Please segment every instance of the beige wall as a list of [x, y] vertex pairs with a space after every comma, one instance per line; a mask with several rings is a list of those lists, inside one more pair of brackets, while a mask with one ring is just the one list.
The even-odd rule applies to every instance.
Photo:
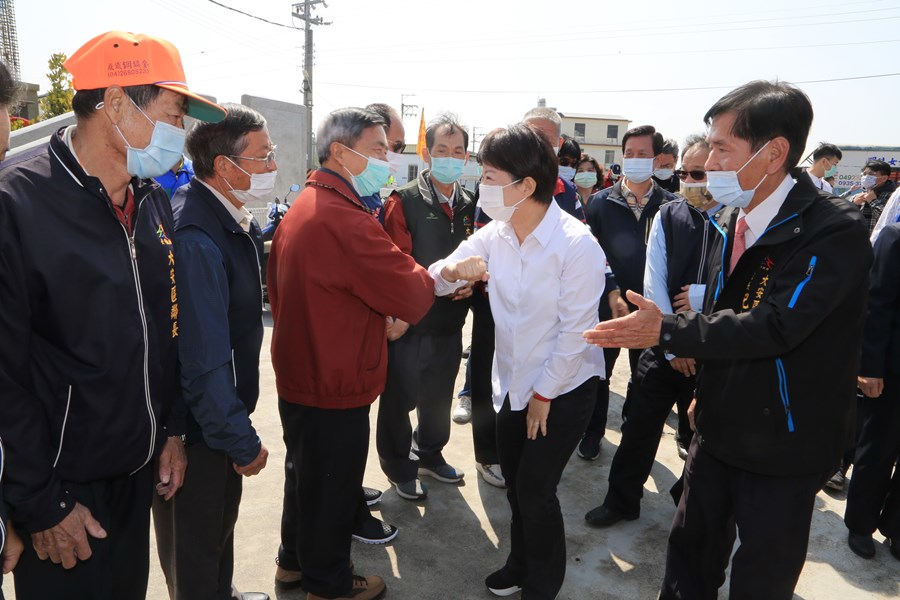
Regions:
[[[613, 162], [621, 164], [622, 160], [621, 143], [622, 137], [627, 130], [630, 122], [626, 120], [604, 119], [596, 119], [581, 117], [567, 117], [562, 117], [563, 126], [562, 132], [574, 137], [580, 144], [582, 151], [593, 156], [606, 167]], [[584, 136], [575, 134], [575, 123], [583, 123], [585, 127]], [[611, 124], [619, 127], [615, 137], [608, 137], [608, 128]], [[606, 151], [613, 151], [613, 160], [607, 160]]]

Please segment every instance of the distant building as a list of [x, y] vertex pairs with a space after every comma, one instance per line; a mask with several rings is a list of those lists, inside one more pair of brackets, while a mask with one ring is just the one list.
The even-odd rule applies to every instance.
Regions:
[[562, 121], [562, 132], [571, 136], [580, 144], [583, 152], [591, 155], [606, 167], [613, 163], [622, 164], [621, 140], [631, 121], [620, 116], [562, 112], [558, 111]]

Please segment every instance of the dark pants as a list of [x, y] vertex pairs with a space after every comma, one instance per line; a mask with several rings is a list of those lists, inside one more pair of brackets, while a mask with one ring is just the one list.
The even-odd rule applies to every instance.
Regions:
[[882, 396], [876, 399], [864, 397], [859, 399], [859, 410], [862, 426], [854, 461], [853, 474], [848, 491], [844, 522], [852, 533], [871, 534], [877, 529], [885, 536], [900, 544], [900, 469], [895, 466], [900, 454], [900, 377], [888, 376]]
[[[285, 477], [283, 503], [283, 510], [280, 529], [281, 539], [278, 551], [278, 565], [287, 570], [298, 571], [302, 569], [296, 550], [298, 539], [302, 534], [298, 517], [296, 511], [297, 501], [297, 485], [296, 472], [289, 454], [285, 459]], [[361, 525], [372, 516], [361, 488], [354, 522], [354, 531], [358, 530]]]
[[640, 516], [640, 501], [643, 495], [643, 486], [650, 474], [666, 419], [675, 404], [690, 402], [694, 387], [694, 377], [689, 378], [674, 370], [659, 350], [651, 348], [642, 353], [635, 373], [633, 398], [628, 420], [623, 424], [621, 441], [612, 461], [609, 477], [609, 488], [603, 505], [630, 518]]
[[495, 326], [488, 299], [482, 296], [477, 298], [473, 296], [472, 309], [473, 319], [471, 351], [467, 370], [471, 369], [470, 382], [470, 393], [472, 404], [472, 430], [475, 461], [482, 464], [499, 464], [497, 445], [496, 423], [497, 415], [493, 404], [492, 379], [492, 369], [495, 346]]
[[108, 534], [105, 539], [88, 538], [92, 552], [91, 558], [85, 561], [80, 560], [73, 569], [66, 570], [60, 565], [38, 558], [30, 541], [30, 535], [24, 530], [17, 530], [25, 543], [25, 550], [14, 572], [15, 589], [17, 600], [67, 600], [75, 598], [79, 600], [144, 600], [147, 590], [149, 570], [150, 507], [153, 494], [154, 466], [151, 462], [135, 474], [114, 479], [84, 483], [67, 482], [66, 486], [75, 500], [87, 508]]
[[368, 449], [369, 431], [369, 406], [350, 409], [329, 410], [293, 404], [279, 398], [279, 408], [287, 454], [295, 469], [294, 510], [301, 534], [294, 537], [294, 551], [303, 570], [302, 587], [307, 591], [328, 599], [346, 595], [352, 588], [352, 575], [350, 557], [351, 538], [359, 505]]
[[[604, 437], [608, 418], [610, 387], [610, 379], [620, 352], [620, 348], [603, 348], [606, 373], [606, 378], [600, 381], [597, 389], [595, 405], [586, 432], [600, 438]], [[641, 350], [628, 350], [631, 373], [635, 373]], [[632, 392], [632, 380], [629, 379], [622, 411], [623, 420], [625, 417], [626, 409], [630, 404]]]
[[[421, 335], [409, 332], [397, 340], [388, 344], [388, 371], [386, 385], [379, 402], [376, 438], [376, 443], [382, 470], [392, 482], [405, 482], [416, 479], [419, 461], [426, 466], [434, 467], [446, 464], [441, 452], [450, 439], [450, 415], [454, 394], [454, 386], [462, 355], [462, 331], [446, 335]], [[419, 424], [413, 434], [409, 413], [415, 408]], [[413, 435], [417, 446], [418, 461], [409, 457]]]
[[571, 391], [553, 399], [547, 423], [547, 436], [538, 433], [537, 440], [528, 440], [526, 436], [526, 420], [527, 410], [511, 411], [508, 396], [497, 418], [497, 431], [501, 468], [507, 483], [507, 495], [512, 513], [509, 555], [505, 566], [521, 585], [528, 600], [553, 600], [562, 587], [566, 569], [566, 544], [563, 518], [556, 492], [562, 473], [588, 422], [596, 392], [597, 378], [593, 377]]
[[722, 586], [737, 532], [741, 541], [732, 563], [729, 600], [790, 600], [805, 562], [812, 514], [816, 494], [828, 474], [792, 477], [774, 477], [756, 474], [725, 464], [701, 448], [695, 435], [685, 467], [684, 490], [674, 518], [668, 542], [666, 569], [660, 600], [716, 600], [718, 588]]
[[242, 492], [242, 476], [234, 472], [232, 460], [224, 453], [211, 449], [202, 442], [185, 447], [189, 466], [183, 486], [171, 500], [166, 501], [156, 494], [153, 503], [153, 513], [159, 559], [165, 576], [170, 598], [174, 600], [228, 600], [234, 597], [232, 585], [234, 566], [234, 533]]

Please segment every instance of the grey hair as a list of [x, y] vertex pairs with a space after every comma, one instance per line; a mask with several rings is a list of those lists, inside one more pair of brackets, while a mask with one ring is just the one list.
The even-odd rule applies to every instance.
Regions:
[[216, 123], [199, 121], [191, 128], [186, 137], [185, 148], [192, 160], [195, 174], [202, 179], [211, 179], [215, 173], [214, 161], [219, 156], [233, 157], [241, 155], [248, 145], [246, 134], [262, 130], [266, 125], [266, 120], [260, 113], [251, 108], [240, 104], [228, 103], [221, 106], [227, 110], [226, 118]]
[[337, 142], [349, 147], [353, 146], [360, 138], [365, 130], [374, 126], [386, 127], [386, 122], [381, 116], [374, 112], [363, 108], [350, 107], [336, 110], [327, 115], [317, 130], [316, 144], [319, 163], [323, 163], [330, 158], [330, 147], [332, 143]]
[[[528, 122], [534, 120], [544, 120], [552, 122], [556, 126], [557, 132], [557, 138], [561, 136], [562, 132], [562, 121], [557, 111], [546, 107], [535, 107], [527, 112], [523, 118], [523, 122]], [[551, 140], [551, 146], [555, 145], [556, 140]]]
[[685, 140], [683, 149], [680, 157], [683, 162], [685, 154], [695, 145], [699, 145], [708, 151], [710, 148], [709, 144], [706, 139], [706, 135], [696, 133], [688, 136]]

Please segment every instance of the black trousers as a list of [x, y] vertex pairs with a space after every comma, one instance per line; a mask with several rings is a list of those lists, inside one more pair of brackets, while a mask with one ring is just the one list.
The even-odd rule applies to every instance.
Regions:
[[850, 482], [845, 513], [845, 523], [851, 532], [870, 535], [878, 528], [883, 535], [900, 544], [900, 469], [896, 465], [900, 452], [900, 377], [888, 376], [885, 380], [884, 393], [877, 399], [861, 397], [858, 406], [862, 427], [854, 460], [853, 474]]
[[38, 558], [30, 541], [30, 535], [20, 528], [18, 532], [25, 543], [25, 550], [14, 572], [15, 592], [18, 600], [110, 600], [145, 600], [149, 573], [150, 516], [151, 499], [154, 494], [154, 465], [151, 461], [134, 475], [81, 484], [70, 482], [66, 484], [73, 498], [86, 507], [108, 533], [105, 539], [88, 538], [93, 554], [87, 561], [79, 561], [74, 568], [67, 570], [60, 565]]
[[[459, 370], [462, 352], [462, 336], [460, 331], [449, 335], [421, 335], [409, 332], [400, 338], [388, 344], [388, 369], [386, 385], [379, 402], [376, 438], [376, 444], [382, 469], [389, 479], [395, 482], [406, 482], [416, 479], [419, 462], [427, 466], [439, 466], [446, 463], [441, 452], [450, 439], [450, 414], [453, 402], [455, 381]], [[417, 412], [418, 425], [414, 434], [409, 414], [414, 408]], [[410, 459], [410, 448], [415, 435], [418, 460]]]
[[563, 471], [589, 420], [596, 392], [597, 378], [592, 377], [573, 390], [553, 399], [547, 423], [547, 435], [529, 441], [526, 436], [526, 421], [527, 409], [512, 412], [507, 396], [497, 418], [497, 429], [500, 463], [507, 485], [507, 496], [512, 513], [509, 555], [505, 566], [520, 583], [528, 600], [553, 600], [562, 587], [566, 569], [566, 547], [564, 523], [556, 491]]
[[676, 404], [690, 402], [694, 387], [694, 377], [686, 377], [672, 368], [669, 362], [659, 349], [649, 348], [641, 354], [634, 378], [633, 400], [627, 421], [623, 424], [621, 442], [613, 458], [609, 475], [609, 488], [603, 504], [608, 508], [630, 517], [638, 517], [640, 513], [640, 501], [643, 495], [643, 486], [650, 474], [659, 445], [660, 439], [667, 416]]
[[293, 404], [279, 398], [279, 409], [287, 455], [291, 461], [296, 475], [293, 497], [297, 500], [293, 508], [301, 534], [294, 537], [294, 551], [303, 572], [302, 587], [308, 592], [327, 598], [343, 596], [352, 589], [352, 575], [350, 557], [351, 538], [361, 496], [361, 487], [366, 464], [369, 435], [369, 407], [330, 410]]
[[[284, 468], [285, 478], [283, 497], [283, 510], [280, 529], [280, 543], [278, 551], [278, 565], [287, 570], [298, 571], [302, 569], [296, 550], [298, 539], [302, 534], [296, 508], [298, 504], [296, 471], [289, 455], [286, 455]], [[362, 489], [360, 488], [356, 514], [354, 520], [354, 532], [368, 519], [373, 517], [366, 502]]]
[[472, 403], [472, 430], [475, 461], [482, 464], [499, 464], [499, 457], [497, 447], [496, 421], [497, 415], [493, 404], [492, 381], [492, 369], [495, 346], [495, 326], [488, 299], [476, 292], [477, 297], [473, 296], [472, 309], [473, 318], [471, 350], [469, 360], [471, 375], [470, 395]]
[[832, 473], [798, 477], [773, 477], [756, 474], [725, 464], [703, 449], [694, 436], [685, 467], [684, 490], [674, 518], [668, 542], [665, 575], [660, 596], [660, 600], [716, 600], [718, 588], [725, 582], [725, 573], [738, 531], [741, 542], [732, 562], [729, 599], [734, 600], [790, 600], [805, 562], [815, 497], [822, 484]]
[[225, 453], [213, 450], [201, 442], [185, 447], [189, 466], [183, 486], [171, 500], [166, 501], [156, 494], [153, 501], [153, 517], [160, 563], [166, 579], [170, 600], [228, 600], [236, 597], [233, 592], [232, 583], [234, 568], [234, 528], [237, 520], [242, 493], [242, 477], [234, 471], [232, 461]]
[[[617, 348], [603, 348], [606, 373], [606, 378], [600, 381], [597, 389], [595, 405], [586, 432], [600, 438], [604, 437], [608, 418], [610, 387], [610, 380], [621, 349]], [[625, 400], [622, 411], [623, 420], [625, 418], [627, 409], [631, 404], [633, 374], [636, 370], [641, 351], [642, 350], [628, 350], [629, 361], [632, 377], [628, 382]]]

